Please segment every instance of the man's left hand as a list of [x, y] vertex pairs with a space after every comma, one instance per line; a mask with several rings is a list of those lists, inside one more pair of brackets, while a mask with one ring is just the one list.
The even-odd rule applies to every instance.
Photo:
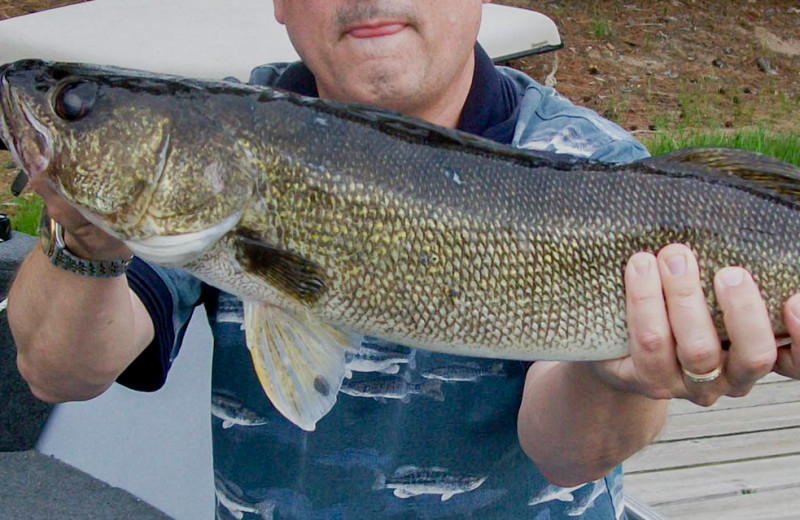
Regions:
[[630, 258], [625, 272], [627, 312], [630, 354], [623, 358], [595, 363], [595, 370], [602, 379], [616, 388], [658, 399], [683, 398], [704, 406], [712, 405], [722, 395], [737, 397], [746, 395], [757, 381], [772, 371], [800, 380], [800, 293], [785, 303], [784, 318], [792, 340], [791, 345], [777, 347], [764, 300], [751, 275], [741, 267], [727, 267], [717, 272], [714, 281], [714, 290], [721, 310], [730, 348], [724, 351], [711, 316], [700, 280], [698, 263], [689, 247], [672, 243], [657, 254], [638, 253]]

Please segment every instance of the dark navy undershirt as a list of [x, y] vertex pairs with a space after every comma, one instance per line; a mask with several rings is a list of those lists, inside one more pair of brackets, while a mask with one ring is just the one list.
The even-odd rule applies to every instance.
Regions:
[[170, 360], [172, 348], [175, 342], [175, 330], [172, 320], [173, 300], [170, 292], [160, 277], [147, 263], [135, 257], [128, 270], [127, 276], [129, 286], [141, 300], [150, 315], [154, 325], [155, 339], [128, 367], [118, 378], [117, 382], [127, 387], [142, 391], [154, 391], [160, 389], [165, 382], [167, 373], [171, 365]]
[[[129, 284], [142, 301], [153, 321], [155, 329], [155, 339], [118, 379], [119, 383], [134, 389], [146, 391], [158, 390], [164, 384], [170, 365], [170, 359], [175, 339], [172, 316], [173, 304], [171, 294], [159, 276], [142, 261], [131, 263], [128, 276]], [[458, 124], [458, 129], [505, 144], [511, 144], [517, 119], [521, 94], [516, 88], [512, 80], [498, 71], [489, 57], [477, 43], [475, 49], [475, 71], [471, 87]], [[288, 67], [272, 86], [310, 97], [318, 97], [315, 78], [309, 69], [300, 61]]]

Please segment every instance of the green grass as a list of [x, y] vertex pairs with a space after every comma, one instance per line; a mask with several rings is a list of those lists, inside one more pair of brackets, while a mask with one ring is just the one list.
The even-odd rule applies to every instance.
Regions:
[[800, 133], [791, 132], [773, 133], [764, 128], [755, 128], [733, 131], [687, 131], [676, 133], [657, 133], [651, 138], [642, 141], [654, 156], [680, 148], [689, 147], [733, 147], [762, 153], [793, 164], [800, 166]]
[[19, 197], [14, 198], [13, 203], [15, 207], [15, 212], [11, 220], [12, 229], [19, 232], [34, 235], [38, 234], [39, 215], [44, 204], [39, 196], [29, 198]]
[[605, 39], [611, 36], [612, 32], [612, 23], [609, 19], [604, 17], [600, 17], [591, 21], [591, 25], [590, 25], [592, 34], [596, 39], [600, 40]]
[[601, 40], [609, 38], [612, 34], [613, 30], [613, 24], [611, 19], [606, 13], [601, 13], [600, 9], [595, 5], [593, 8], [593, 18], [590, 23], [590, 30], [595, 39]]

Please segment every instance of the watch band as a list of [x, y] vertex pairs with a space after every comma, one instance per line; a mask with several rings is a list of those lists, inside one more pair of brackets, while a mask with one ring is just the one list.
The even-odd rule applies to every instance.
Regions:
[[115, 260], [96, 260], [82, 258], [73, 254], [66, 246], [64, 239], [64, 228], [56, 221], [43, 213], [40, 229], [43, 251], [52, 264], [71, 272], [84, 276], [109, 278], [120, 276], [126, 272], [133, 257]]

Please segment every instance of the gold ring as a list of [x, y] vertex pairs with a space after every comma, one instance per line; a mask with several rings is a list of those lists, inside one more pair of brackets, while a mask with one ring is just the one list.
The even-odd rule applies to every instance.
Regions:
[[682, 368], [684, 374], [691, 382], [696, 383], [704, 383], [713, 381], [721, 375], [722, 371], [722, 367], [718, 367], [713, 370], [709, 372], [705, 373], [695, 373]]

